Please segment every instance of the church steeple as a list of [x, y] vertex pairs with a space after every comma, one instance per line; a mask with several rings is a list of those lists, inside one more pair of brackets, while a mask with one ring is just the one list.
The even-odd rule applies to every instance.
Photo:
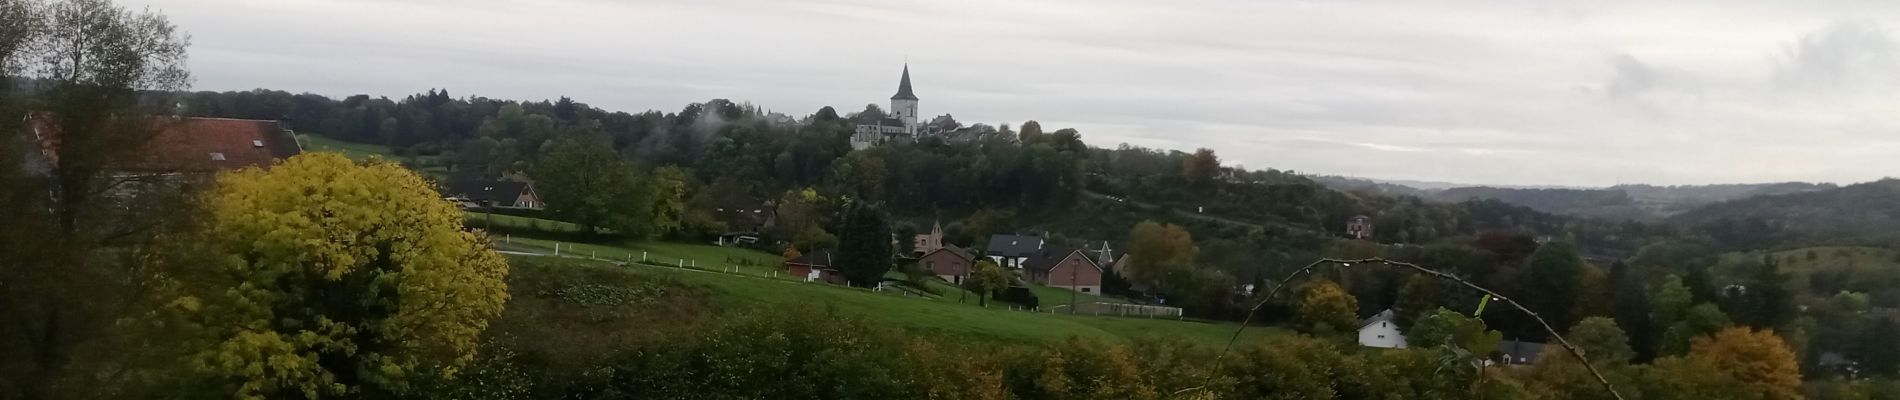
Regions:
[[907, 62], [904, 67], [898, 91], [895, 95], [891, 97], [891, 100], [919, 100], [913, 93], [911, 85]]

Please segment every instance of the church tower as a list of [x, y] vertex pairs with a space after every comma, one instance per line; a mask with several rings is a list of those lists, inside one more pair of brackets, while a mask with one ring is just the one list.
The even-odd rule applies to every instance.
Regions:
[[915, 137], [919, 132], [918, 98], [913, 94], [907, 62], [904, 67], [897, 93], [891, 97], [891, 104], [889, 110], [890, 117], [902, 120], [907, 134]]

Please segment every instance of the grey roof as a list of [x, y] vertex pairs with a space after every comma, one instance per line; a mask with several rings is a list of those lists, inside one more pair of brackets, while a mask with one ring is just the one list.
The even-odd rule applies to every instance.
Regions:
[[464, 180], [450, 183], [446, 189], [445, 195], [452, 197], [462, 198], [470, 201], [481, 202], [486, 201], [492, 204], [505, 205], [510, 205], [515, 203], [522, 193], [530, 191], [528, 184], [523, 182], [477, 180]]
[[985, 254], [991, 256], [1014, 257], [1029, 257], [1039, 254], [1044, 240], [1039, 237], [1018, 235], [996, 234], [991, 237], [985, 249]]
[[[1039, 252], [1022, 263], [1022, 267], [1033, 270], [1045, 272], [1050, 270], [1062, 261], [1072, 255], [1076, 255], [1080, 250], [1069, 248], [1053, 248], [1046, 251]], [[1086, 261], [1099, 270], [1100, 266], [1098, 265], [1085, 254], [1080, 254], [1080, 258]]]
[[974, 260], [975, 256], [967, 250], [952, 244], [945, 244], [943, 247], [929, 253], [925, 254], [926, 257], [937, 252], [949, 252], [955, 256], [967, 261]]
[[1819, 366], [1827, 367], [1850, 366], [1855, 364], [1840, 353], [1836, 352], [1824, 352], [1819, 356], [1818, 363]]
[[1395, 312], [1391, 309], [1387, 309], [1364, 320], [1361, 326], [1363, 328], [1379, 322], [1395, 322]]
[[794, 264], [804, 265], [821, 269], [832, 269], [833, 261], [832, 255], [829, 251], [821, 250], [807, 254], [803, 254], [787, 263]]
[[1536, 361], [1546, 345], [1542, 343], [1505, 340], [1500, 343], [1497, 351], [1509, 357], [1507, 363], [1528, 363]]
[[890, 98], [893, 100], [919, 100], [912, 92], [912, 88], [907, 63], [904, 67], [900, 84], [897, 93]]

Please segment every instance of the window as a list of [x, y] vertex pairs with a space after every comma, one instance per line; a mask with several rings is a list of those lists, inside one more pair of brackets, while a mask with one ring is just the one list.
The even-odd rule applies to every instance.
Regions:
[[932, 261], [926, 261], [926, 269], [935, 270], [934, 266], [936, 262]]
[[1091, 292], [1091, 288], [1081, 288], [1081, 292], [1084, 293], [1089, 293]]
[[264, 145], [263, 141], [261, 140], [253, 140], [252, 143], [254, 147], [259, 148], [263, 147]]
[[218, 152], [213, 152], [209, 154], [211, 160], [216, 161], [225, 161], [226, 159], [225, 154]]
[[1384, 335], [1377, 335], [1377, 338], [1380, 339], [1384, 339], [1387, 337]]

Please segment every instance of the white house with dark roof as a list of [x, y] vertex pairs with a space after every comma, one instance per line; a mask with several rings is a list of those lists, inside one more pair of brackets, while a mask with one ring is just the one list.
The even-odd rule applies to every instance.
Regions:
[[1362, 346], [1377, 348], [1396, 348], [1401, 349], [1406, 348], [1407, 344], [1405, 336], [1396, 324], [1394, 310], [1387, 309], [1365, 320], [1359, 331], [1358, 341]]

